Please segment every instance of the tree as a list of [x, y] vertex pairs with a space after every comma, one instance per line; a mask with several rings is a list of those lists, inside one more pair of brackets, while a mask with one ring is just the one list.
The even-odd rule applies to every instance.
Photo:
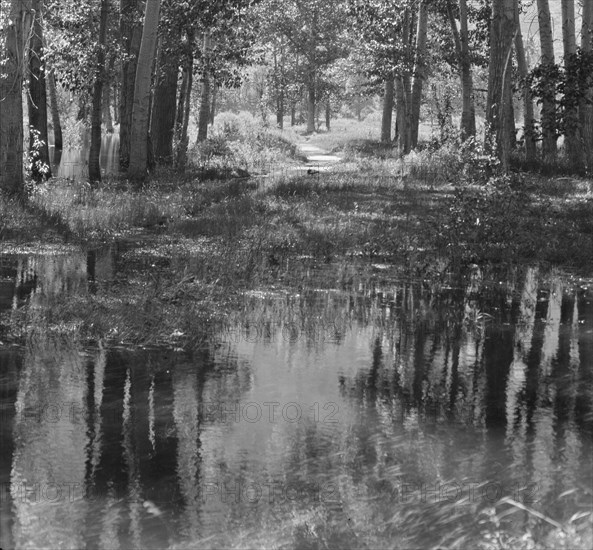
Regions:
[[47, 109], [46, 74], [44, 57], [43, 20], [43, 0], [32, 0], [31, 7], [33, 11], [33, 26], [29, 46], [29, 92], [27, 96], [28, 100], [29, 126], [29, 148], [31, 159], [31, 175], [34, 181], [38, 182], [51, 177], [48, 142]]
[[[580, 100], [579, 110], [579, 114], [581, 121], [581, 147], [583, 151], [586, 165], [589, 171], [593, 168], [593, 83], [589, 81], [589, 85], [585, 89], [583, 96]], [[593, 53], [593, 0], [583, 0], [582, 17], [581, 42], [581, 50], [585, 57], [590, 57]]]
[[[542, 149], [543, 159], [551, 161], [555, 159], [557, 150], [556, 121], [556, 113], [555, 80], [552, 78], [545, 78], [543, 82], [544, 86], [543, 90], [541, 119], [542, 131]], [[541, 66], [543, 71], [553, 74], [555, 66], [552, 26], [548, 0], [537, 0], [538, 15], [541, 55]]]
[[132, 116], [137, 65], [142, 35], [142, 23], [140, 19], [140, 0], [120, 0], [120, 35], [124, 57], [122, 61], [120, 96], [119, 162], [121, 172], [125, 172], [129, 165]]
[[57, 94], [55, 76], [53, 68], [49, 72], [47, 81], [48, 85], [48, 90], [50, 101], [50, 108], [52, 117], [52, 121], [54, 140], [54, 153], [57, 154], [62, 151], [63, 145], [63, 141], [61, 124], [57, 100]]
[[486, 110], [486, 147], [490, 149], [494, 148], [501, 161], [503, 171], [508, 170], [510, 147], [511, 140], [509, 124], [509, 111], [512, 101], [511, 72], [511, 56], [513, 43], [515, 35], [515, 13], [514, 0], [494, 0], [492, 4], [492, 11], [490, 41], [490, 54], [488, 88]]
[[203, 37], [203, 58], [202, 87], [198, 125], [197, 143], [204, 142], [207, 138], [208, 127], [210, 116], [210, 101], [211, 77], [210, 73], [211, 69], [210, 64], [210, 36], [209, 32], [204, 32]]
[[89, 181], [92, 183], [101, 181], [100, 160], [102, 107], [103, 99], [102, 95], [105, 76], [105, 51], [107, 27], [107, 22], [109, 10], [109, 0], [101, 0], [100, 7], [100, 15], [99, 38], [95, 75], [92, 98], [91, 127], [91, 133], [89, 157]]
[[8, 17], [3, 23], [4, 31], [0, 36], [2, 57], [7, 60], [2, 68], [3, 77], [0, 81], [0, 189], [13, 194], [22, 192], [24, 182], [23, 175], [23, 126], [22, 89], [24, 69], [23, 63], [26, 37], [31, 24], [30, 2], [23, 0], [11, 0]]
[[136, 72], [132, 118], [130, 158], [127, 177], [138, 185], [142, 185], [146, 181], [148, 166], [148, 136], [150, 105], [150, 92], [157, 36], [160, 8], [160, 0], [147, 0], [146, 5], [142, 37]]
[[475, 135], [476, 128], [475, 123], [475, 109], [473, 89], [473, 82], [469, 44], [468, 19], [468, 12], [466, 0], [459, 0], [459, 4], [458, 8], [460, 25], [458, 30], [453, 7], [452, 2], [448, 0], [446, 6], [447, 14], [452, 31], [457, 57], [461, 87], [462, 106], [461, 119], [461, 132], [463, 137], [467, 137]]
[[260, 12], [265, 14], [266, 21], [269, 25], [268, 35], [285, 38], [286, 44], [299, 59], [300, 68], [299, 73], [306, 90], [307, 106], [307, 133], [315, 131], [315, 116], [317, 103], [320, 72], [338, 59], [347, 55], [348, 43], [344, 30], [346, 14], [345, 3], [341, 0], [293, 0], [287, 1], [269, 0], [262, 5]]
[[391, 143], [391, 134], [392, 116], [394, 104], [394, 77], [385, 79], [384, 90], [381, 129], [381, 142], [386, 143]]
[[420, 110], [425, 72], [425, 62], [428, 20], [428, 9], [427, 0], [420, 0], [418, 7], [418, 19], [416, 35], [415, 58], [412, 90], [411, 99], [411, 146], [415, 148], [418, 144], [419, 125], [420, 117]]
[[526, 84], [526, 80], [528, 73], [528, 67], [519, 18], [519, 1], [515, 1], [515, 23], [516, 27], [515, 46], [517, 61], [518, 72], [522, 82], [523, 114], [524, 122], [523, 127], [526, 161], [531, 162], [535, 161], [536, 157], [536, 145], [534, 127], [535, 114], [534, 116], [533, 97], [530, 87]]
[[[566, 91], [568, 93], [575, 90], [578, 86], [578, 82], [572, 78], [578, 72], [576, 53], [577, 54], [575, 28], [575, 11], [574, 0], [562, 0], [562, 25], [564, 66], [569, 85]], [[563, 115], [565, 142], [564, 146], [566, 155], [574, 166], [582, 165], [581, 151], [579, 142], [580, 124], [578, 110], [578, 100], [573, 100], [567, 105]]]

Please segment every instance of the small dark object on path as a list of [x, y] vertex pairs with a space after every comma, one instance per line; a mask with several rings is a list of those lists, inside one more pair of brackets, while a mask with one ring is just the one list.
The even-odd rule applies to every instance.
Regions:
[[308, 169], [307, 172], [308, 175], [312, 175], [319, 174], [319, 172], [318, 170]]

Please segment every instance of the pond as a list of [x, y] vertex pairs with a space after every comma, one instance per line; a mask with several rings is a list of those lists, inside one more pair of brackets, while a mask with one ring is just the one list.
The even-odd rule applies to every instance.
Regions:
[[[409, 280], [388, 264], [318, 264], [306, 257], [278, 271], [276, 283], [244, 294], [241, 305], [230, 316], [204, 327], [199, 346], [190, 353], [179, 348], [131, 348], [114, 341], [83, 342], [67, 327], [55, 334], [33, 330], [24, 347], [3, 343], [12, 316], [27, 304], [32, 312], [78, 293], [104, 293], [125, 271], [137, 244], [122, 243], [101, 249], [38, 254], [0, 254], [1, 541], [1, 548], [193, 548], [197, 547], [358, 548], [473, 547], [496, 531], [508, 536], [543, 532], [572, 518], [575, 526], [592, 510], [593, 356], [593, 288], [590, 281], [530, 267], [487, 273], [476, 267], [447, 280]], [[191, 257], [173, 258], [176, 268], [193, 265]]]

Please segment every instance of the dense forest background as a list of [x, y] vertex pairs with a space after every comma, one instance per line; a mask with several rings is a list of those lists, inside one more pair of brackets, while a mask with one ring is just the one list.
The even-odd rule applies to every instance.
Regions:
[[483, 146], [481, 153], [495, 157], [504, 171], [515, 156], [530, 165], [565, 161], [573, 170], [589, 171], [593, 157], [592, 1], [557, 0], [376, 0], [361, 2], [357, 0], [221, 0], [213, 3], [199, 0], [14, 0], [2, 3], [0, 15], [2, 66], [0, 85], [0, 188], [17, 192], [23, 187], [25, 169], [37, 183], [51, 176], [49, 148], [60, 151], [70, 139], [77, 123], [90, 131], [89, 181], [100, 181], [99, 157], [102, 133], [118, 132], [120, 170], [127, 178], [141, 186], [157, 163], [184, 170], [190, 143], [216, 149], [207, 132], [217, 113], [248, 111], [266, 126], [306, 125], [308, 134], [330, 126], [335, 116], [376, 119], [382, 141], [404, 155], [431, 139], [441, 142], [454, 136], [461, 142], [474, 138]]

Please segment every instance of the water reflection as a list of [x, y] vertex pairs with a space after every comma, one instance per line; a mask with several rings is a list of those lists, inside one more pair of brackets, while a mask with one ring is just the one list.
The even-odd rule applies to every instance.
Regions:
[[[90, 146], [90, 136], [87, 134], [83, 136], [81, 147], [66, 148], [61, 151], [57, 151], [52, 147], [50, 147], [50, 161], [52, 165], [52, 172], [55, 176], [64, 178], [79, 179], [88, 178], [88, 165]], [[102, 136], [100, 156], [100, 167], [102, 176], [115, 175], [118, 173], [119, 159], [119, 136], [116, 134], [106, 134]]]
[[[502, 281], [477, 269], [450, 282], [407, 281], [367, 266], [323, 270], [291, 264], [281, 276], [287, 287], [299, 280], [300, 293], [275, 290], [246, 294], [242, 307], [206, 335], [209, 345], [195, 353], [120, 349], [103, 342], [84, 350], [74, 337], [36, 336], [23, 351], [0, 352], [3, 421], [1, 445], [11, 453], [1, 464], [3, 480], [9, 480], [9, 506], [3, 501], [2, 547], [34, 547], [47, 539], [56, 548], [138, 548], [255, 546], [314, 547], [346, 548], [381, 543], [397, 547], [454, 546], [473, 547], [490, 525], [484, 512], [496, 505], [497, 512], [512, 511], [501, 523], [507, 533], [536, 532], [547, 525], [532, 514], [499, 502], [505, 496], [560, 522], [591, 508], [593, 399], [593, 293], [585, 285], [533, 268], [515, 269]], [[42, 305], [55, 296], [100, 288], [130, 266], [126, 250], [112, 249], [60, 258], [10, 258], [0, 274], [2, 308], [10, 312], [28, 300]], [[81, 491], [72, 501], [33, 492], [34, 486], [74, 486]]]

